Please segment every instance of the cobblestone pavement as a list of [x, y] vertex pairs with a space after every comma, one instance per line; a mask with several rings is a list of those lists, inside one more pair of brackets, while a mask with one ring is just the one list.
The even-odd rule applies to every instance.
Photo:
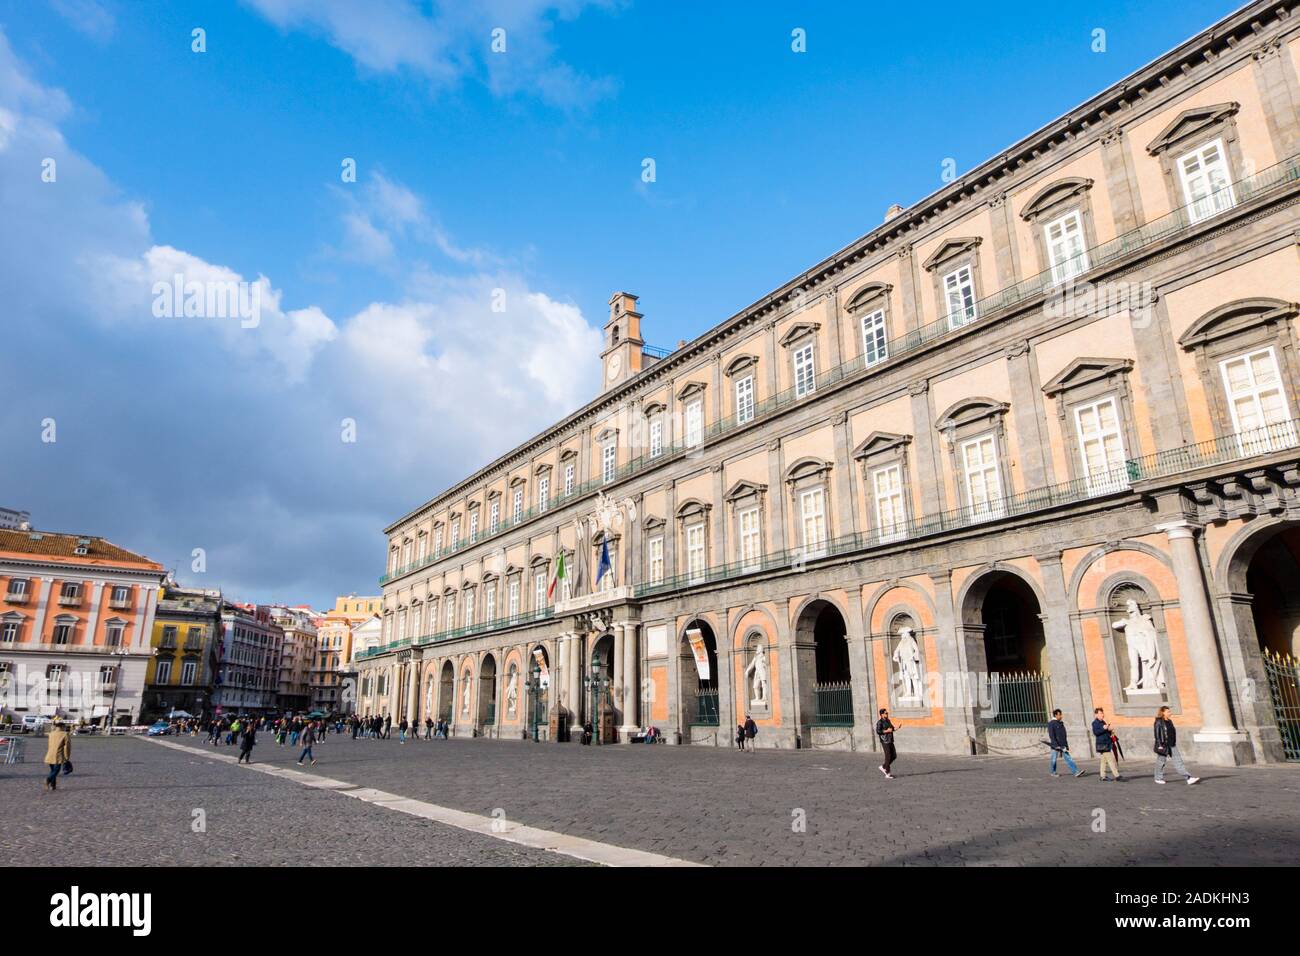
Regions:
[[[56, 794], [42, 791], [44, 738], [26, 739], [27, 763], [0, 767], [0, 865], [114, 866], [127, 865], [231, 866], [236, 865], [497, 865], [581, 865], [581, 860], [507, 843], [243, 768], [163, 747], [137, 738], [75, 738], [73, 742], [75, 773], [62, 779]], [[206, 833], [196, 833], [191, 829], [196, 808], [205, 811]]]
[[[319, 764], [309, 772], [431, 803], [625, 847], [711, 864], [1054, 865], [1292, 865], [1300, 852], [1300, 767], [1200, 768], [1204, 781], [1193, 788], [1174, 780], [1161, 788], [1151, 781], [1150, 763], [1128, 762], [1123, 783], [1101, 783], [1092, 770], [1085, 778], [1049, 777], [1045, 760], [902, 755], [896, 781], [884, 780], [868, 754], [761, 751], [751, 756], [714, 748], [551, 745], [517, 741], [459, 740], [406, 743], [331, 736], [315, 750]], [[140, 740], [78, 742], [78, 770], [56, 796], [45, 799], [33, 764], [0, 770], [0, 855], [33, 862], [328, 863], [536, 863], [579, 862], [432, 824], [330, 793], [203, 759], [205, 744], [183, 737], [195, 757]], [[254, 759], [289, 767], [298, 753], [265, 737]], [[210, 805], [207, 841], [189, 834], [190, 807]], [[51, 837], [52, 828], [67, 833], [67, 850]]]

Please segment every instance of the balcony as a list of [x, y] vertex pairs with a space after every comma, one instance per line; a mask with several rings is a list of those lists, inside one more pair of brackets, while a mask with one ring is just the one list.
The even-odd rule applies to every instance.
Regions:
[[550, 619], [555, 616], [555, 609], [549, 606], [540, 610], [487, 620], [468, 626], [402, 640], [361, 651], [355, 655], [355, 659], [359, 660], [378, 656], [408, 647], [421, 646], [508, 628]]
[[116, 610], [129, 610], [132, 606], [130, 597], [124, 598], [110, 598], [108, 602], [108, 608]]
[[[1212, 229], [1227, 218], [1300, 182], [1300, 154], [1224, 187], [1219, 192], [1232, 201], [1190, 204], [1085, 251], [1078, 257], [1089, 269], [1061, 282], [1051, 268], [989, 294], [955, 314], [945, 316], [888, 340], [880, 351], [886, 358], [855, 357], [836, 366], [817, 372], [813, 389], [797, 390], [794, 386], [754, 404], [754, 414], [740, 422], [732, 415], [706, 426], [702, 436], [704, 446], [795, 406], [814, 400], [827, 390], [894, 366], [896, 362], [942, 341], [954, 339], [1018, 310], [1044, 305], [1053, 297], [1067, 296], [1074, 285], [1086, 285], [1165, 244]], [[465, 540], [382, 575], [378, 582], [383, 585], [502, 534], [550, 511], [681, 457], [700, 453], [700, 444], [683, 441], [664, 446], [657, 454], [642, 454], [619, 466], [610, 482], [598, 477], [576, 485], [570, 493], [551, 497], [547, 503], [524, 511], [518, 518], [502, 517], [497, 528], [480, 533], [476, 542]]]
[[82, 598], [80, 594], [70, 595], [60, 594], [57, 600], [58, 605], [62, 607], [79, 607], [82, 603]]
[[26, 604], [29, 600], [29, 592], [25, 591], [18, 592], [10, 591], [5, 594], [5, 602], [12, 604]]

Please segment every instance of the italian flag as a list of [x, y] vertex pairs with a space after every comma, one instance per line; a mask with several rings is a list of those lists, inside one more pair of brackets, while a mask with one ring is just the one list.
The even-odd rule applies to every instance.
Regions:
[[562, 551], [557, 557], [555, 564], [555, 571], [550, 583], [547, 594], [547, 598], [548, 602], [552, 602], [559, 583], [563, 579], [567, 578], [564, 556]]

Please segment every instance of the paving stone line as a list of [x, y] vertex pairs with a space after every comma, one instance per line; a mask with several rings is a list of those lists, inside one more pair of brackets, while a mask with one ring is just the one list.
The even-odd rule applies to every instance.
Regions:
[[[674, 867], [699, 867], [703, 864], [514, 823], [503, 819], [483, 816], [329, 778], [281, 767], [247, 764], [247, 769], [290, 780], [303, 785], [326, 789], [376, 805], [504, 841], [574, 857], [585, 861], [609, 866]], [[155, 738], [142, 737], [137, 739], [217, 761], [238, 764], [238, 758], [215, 752], [197, 751], [194, 747]]]

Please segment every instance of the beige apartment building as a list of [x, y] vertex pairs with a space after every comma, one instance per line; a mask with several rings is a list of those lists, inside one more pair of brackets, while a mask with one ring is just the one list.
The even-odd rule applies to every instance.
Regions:
[[310, 677], [313, 709], [329, 713], [347, 713], [355, 706], [355, 685], [352, 658], [357, 632], [382, 612], [382, 596], [359, 596], [354, 593], [344, 596], [337, 596], [334, 608], [319, 617], [315, 652], [313, 656]]
[[635, 295], [615, 293], [605, 329], [604, 390], [587, 405], [389, 525], [380, 646], [357, 653], [361, 712], [448, 719], [457, 735], [564, 738], [566, 726], [590, 720], [606, 742], [654, 724], [670, 742], [728, 746], [737, 723], [752, 713], [760, 746], [877, 749], [872, 725], [881, 706], [903, 721], [899, 746], [930, 752], [1033, 752], [1051, 708], [1059, 706], [1081, 751], [1094, 706], [1102, 706], [1132, 749], [1144, 755], [1156, 707], [1170, 705], [1191, 758], [1212, 764], [1300, 759], [1295, 657], [1300, 650], [1300, 449], [1296, 336], [1300, 297], [1300, 18], [1289, 1], [1248, 6], [910, 207], [667, 355], [646, 348]]

